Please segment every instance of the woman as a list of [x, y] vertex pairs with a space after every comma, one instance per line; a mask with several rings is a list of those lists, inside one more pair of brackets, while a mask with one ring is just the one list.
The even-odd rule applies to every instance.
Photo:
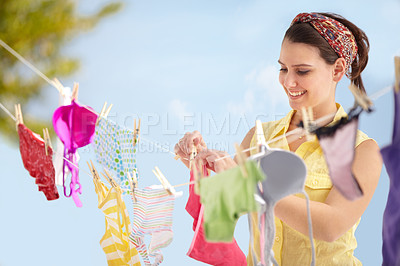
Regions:
[[[315, 119], [336, 112], [335, 118], [325, 124], [336, 121], [346, 114], [340, 104], [335, 103], [335, 92], [338, 82], [346, 75], [361, 91], [365, 91], [361, 77], [361, 73], [366, 66], [368, 60], [369, 42], [364, 32], [352, 23], [337, 14], [317, 13], [301, 13], [294, 19], [283, 40], [279, 59], [280, 69], [279, 81], [288, 97], [292, 111], [281, 120], [263, 123], [266, 140], [280, 136], [296, 128], [302, 119], [301, 108], [312, 107]], [[302, 157], [307, 166], [308, 172], [305, 189], [309, 196], [317, 265], [361, 265], [360, 261], [354, 257], [353, 252], [357, 245], [354, 233], [361, 216], [369, 204], [378, 182], [382, 166], [378, 144], [358, 130], [353, 171], [364, 193], [363, 197], [354, 201], [347, 201], [331, 183], [327, 167], [318, 140], [314, 138], [308, 141], [300, 134], [296, 140], [289, 143], [284, 139], [279, 143], [273, 143], [273, 147], [287, 149]], [[295, 194], [279, 201], [275, 208], [275, 217], [276, 235], [273, 249], [276, 259], [280, 265], [309, 265], [311, 260], [305, 199]], [[176, 153], [183, 158], [182, 162], [188, 165], [188, 160], [193, 144], [200, 150], [195, 161], [205, 164], [212, 170], [218, 173], [236, 165], [235, 161], [229, 158], [220, 160], [218, 158], [226, 156], [225, 152], [208, 150], [200, 133], [196, 131], [184, 136], [175, 147]], [[243, 149], [255, 146], [254, 128], [247, 133], [241, 144]]]

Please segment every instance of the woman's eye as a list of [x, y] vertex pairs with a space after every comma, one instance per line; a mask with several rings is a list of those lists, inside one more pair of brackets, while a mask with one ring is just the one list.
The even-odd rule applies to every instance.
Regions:
[[296, 72], [300, 75], [307, 75], [305, 74], [309, 73], [310, 70], [306, 70], [300, 71], [300, 70]]
[[283, 72], [287, 72], [287, 69], [282, 68], [278, 71]]

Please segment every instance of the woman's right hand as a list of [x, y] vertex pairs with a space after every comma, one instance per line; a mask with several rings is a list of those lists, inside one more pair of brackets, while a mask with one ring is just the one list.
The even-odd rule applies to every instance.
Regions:
[[199, 152], [208, 148], [207, 147], [204, 141], [202, 136], [199, 131], [195, 131], [191, 132], [187, 132], [178, 142], [175, 146], [174, 149], [175, 154], [179, 156], [180, 157], [182, 162], [189, 168], [190, 156], [190, 155], [193, 151], [193, 145], [196, 147], [198, 152]]

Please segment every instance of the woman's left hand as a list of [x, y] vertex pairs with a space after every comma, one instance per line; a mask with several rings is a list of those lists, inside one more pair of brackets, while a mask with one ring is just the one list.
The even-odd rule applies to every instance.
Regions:
[[[236, 166], [236, 162], [229, 156], [229, 154], [223, 151], [213, 150], [209, 149], [205, 149], [205, 150], [200, 151], [195, 158], [195, 161], [194, 161], [197, 166], [204, 165], [209, 169], [217, 173], [227, 170]], [[220, 158], [225, 157], [222, 159]]]

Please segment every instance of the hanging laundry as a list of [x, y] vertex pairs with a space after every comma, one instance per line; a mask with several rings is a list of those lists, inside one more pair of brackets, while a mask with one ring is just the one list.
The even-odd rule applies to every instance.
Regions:
[[232, 240], [237, 220], [242, 214], [258, 210], [254, 197], [256, 185], [258, 181], [262, 181], [265, 177], [253, 161], [246, 161], [245, 166], [249, 177], [244, 177], [239, 167], [232, 168], [209, 178], [204, 178], [200, 180], [200, 198], [204, 208], [204, 231], [207, 240], [215, 242], [231, 242]]
[[[148, 265], [159, 265], [163, 260], [163, 256], [161, 252], [161, 248], [164, 248], [172, 242], [173, 238], [172, 224], [173, 220], [173, 212], [175, 199], [175, 195], [169, 195], [165, 189], [158, 185], [142, 188], [144, 189], [135, 188], [134, 192], [135, 200], [133, 200], [133, 227], [129, 238], [141, 255], [145, 264]], [[145, 242], [145, 235], [151, 235], [151, 241], [148, 248], [148, 252]], [[149, 256], [154, 258], [154, 264], [150, 262]]]
[[381, 153], [383, 158], [390, 181], [389, 193], [383, 219], [383, 245], [382, 249], [383, 261], [382, 265], [386, 266], [395, 265], [400, 265], [400, 181], [400, 165], [399, 161], [400, 155], [400, 90], [398, 93], [394, 92], [394, 120], [392, 140], [391, 144], [381, 149]]
[[128, 173], [135, 174], [138, 179], [138, 176], [136, 162], [136, 148], [134, 145], [134, 131], [122, 128], [114, 122], [105, 118], [102, 118], [97, 126], [93, 145], [97, 160], [102, 165], [114, 173], [115, 180], [124, 191], [128, 191], [129, 189]]
[[306, 165], [302, 159], [294, 153], [285, 150], [275, 149], [271, 149], [263, 145], [260, 153], [253, 155], [250, 159], [257, 161], [266, 177], [262, 183], [262, 190], [258, 187], [258, 193], [265, 202], [264, 209], [260, 212], [264, 214], [260, 216], [260, 223], [258, 227], [251, 229], [261, 231], [260, 235], [261, 241], [261, 262], [267, 266], [271, 263], [278, 265], [273, 255], [272, 248], [275, 236], [274, 207], [277, 202], [287, 196], [298, 193], [302, 193], [306, 197], [307, 203], [309, 234], [310, 242], [312, 249], [312, 258], [311, 265], [315, 265], [315, 254], [312, 235], [312, 228], [308, 197], [304, 190], [307, 173]]
[[[188, 256], [196, 260], [209, 264], [219, 266], [246, 266], [246, 258], [243, 252], [242, 252], [235, 239], [229, 243], [217, 243], [207, 242], [204, 234], [203, 223], [203, 207], [200, 202], [200, 196], [195, 194], [194, 190], [194, 186], [193, 184], [189, 186], [189, 198], [185, 210], [194, 218], [193, 229], [195, 233], [190, 247], [187, 253]], [[190, 177], [190, 181], [194, 181], [194, 176], [191, 170]], [[204, 165], [203, 174], [206, 176], [208, 172]]]
[[76, 152], [78, 148], [84, 147], [93, 141], [95, 129], [95, 124], [98, 116], [95, 113], [90, 107], [78, 105], [73, 99], [71, 105], [58, 107], [53, 115], [53, 125], [56, 133], [64, 145], [64, 157], [68, 160], [64, 160], [63, 170], [67, 167], [71, 173], [70, 191], [67, 195], [65, 181], [66, 173], [63, 171], [63, 181], [64, 195], [67, 197], [72, 197], [77, 207], [83, 206], [77, 194], [82, 194], [81, 184], [79, 182], [79, 169], [73, 165], [78, 163], [77, 162]]
[[131, 231], [131, 225], [128, 213], [124, 202], [121, 197], [121, 192], [119, 188], [113, 187], [109, 190], [99, 179], [93, 178], [96, 193], [98, 197], [98, 208], [104, 213], [105, 217], [106, 231], [100, 241], [101, 246], [106, 255], [108, 265], [112, 266], [127, 265], [131, 266], [135, 265], [136, 266], [141, 265], [138, 253], [133, 244], [129, 241], [128, 236]]
[[348, 117], [343, 117], [337, 122], [330, 126], [320, 128], [315, 131], [324, 154], [325, 159], [328, 167], [330, 176], [333, 184], [344, 197], [349, 200], [356, 200], [364, 194], [357, 180], [352, 173], [352, 168], [355, 152], [357, 131], [358, 129], [358, 117], [362, 111], [361, 107], [357, 106], [350, 111]]
[[29, 172], [32, 177], [36, 178], [35, 183], [39, 186], [39, 191], [43, 192], [48, 200], [54, 200], [59, 198], [59, 194], [55, 185], [55, 171], [53, 165], [52, 159], [53, 151], [51, 147], [47, 147], [47, 154], [46, 156], [45, 143], [43, 140], [38, 134], [34, 133], [28, 128], [24, 124], [20, 123], [18, 126], [18, 132], [20, 143], [20, 151], [24, 166]]
[[[64, 166], [64, 160], [63, 156], [64, 152], [64, 146], [60, 139], [57, 139], [56, 150], [56, 151], [53, 158], [53, 162], [55, 170], [55, 181], [56, 185], [62, 186], [63, 184], [63, 176], [64, 170], [66, 175], [69, 175], [69, 171], [68, 167], [63, 168]], [[72, 100], [71, 101], [72, 93], [71, 88], [67, 87], [60, 86], [59, 102], [59, 106], [61, 106], [70, 105]], [[76, 156], [76, 160], [78, 163], [79, 159], [79, 155], [77, 151], [75, 155]]]

